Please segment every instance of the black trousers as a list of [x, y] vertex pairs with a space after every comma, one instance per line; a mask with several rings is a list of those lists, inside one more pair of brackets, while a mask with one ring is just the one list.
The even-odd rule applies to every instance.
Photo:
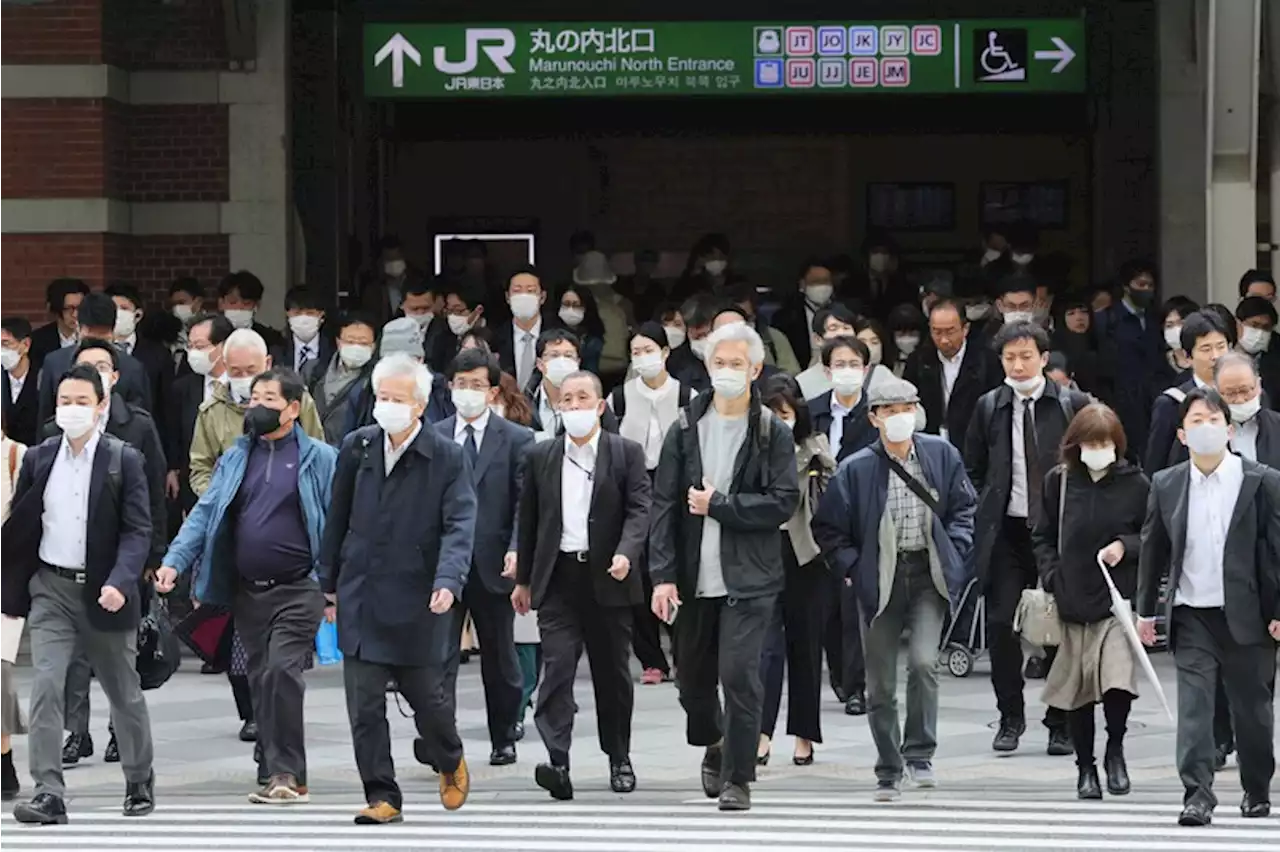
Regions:
[[822, 743], [820, 717], [822, 634], [824, 603], [830, 577], [821, 561], [800, 567], [784, 533], [783, 551], [786, 574], [785, 590], [776, 606], [764, 647], [761, 661], [764, 692], [761, 733], [773, 738], [780, 708], [784, 667], [788, 691], [787, 734]]
[[[1038, 581], [1038, 572], [1031, 541], [1031, 533], [1023, 518], [1005, 517], [994, 545], [985, 590], [988, 643], [991, 663], [991, 680], [1001, 719], [1025, 721], [1024, 681], [1023, 674], [1024, 660], [1021, 638], [1013, 629], [1014, 616], [1023, 590], [1035, 587]], [[1043, 722], [1049, 729], [1065, 729], [1067, 724], [1065, 712], [1057, 708], [1047, 707]], [[1047, 664], [1052, 664], [1056, 648], [1046, 648]]]
[[513, 638], [513, 614], [509, 595], [491, 592], [473, 570], [462, 594], [461, 602], [451, 613], [454, 623], [450, 638], [445, 673], [444, 690], [451, 707], [456, 709], [456, 685], [461, 653], [460, 644], [466, 613], [471, 613], [481, 649], [480, 662], [490, 742], [495, 749], [513, 743], [513, 729], [521, 714], [520, 704], [523, 691], [523, 678]]
[[1225, 686], [1220, 672], [1217, 681], [1215, 693], [1214, 726], [1214, 738], [1216, 747], [1229, 753], [1234, 751], [1234, 735], [1232, 727], [1230, 708]]
[[821, 643], [825, 650], [830, 681], [832, 688], [841, 690], [847, 695], [865, 693], [866, 673], [861, 629], [847, 630], [846, 625], [860, 624], [855, 594], [850, 586], [846, 585], [843, 578], [826, 573], [825, 582], [826, 586], [821, 595], [823, 601], [822, 608], [818, 615], [823, 628]]
[[1199, 609], [1177, 605], [1172, 611], [1171, 644], [1177, 670], [1177, 696], [1178, 712], [1176, 748], [1179, 773], [1184, 787], [1184, 803], [1199, 802], [1212, 808], [1218, 803], [1213, 791], [1215, 744], [1214, 720], [1216, 687], [1219, 675], [1226, 691], [1235, 735], [1240, 779], [1243, 790], [1257, 799], [1268, 800], [1271, 780], [1275, 771], [1273, 697], [1276, 672], [1275, 645], [1271, 641], [1257, 645], [1241, 645], [1232, 637], [1224, 609]]
[[456, 770], [463, 755], [463, 745], [456, 728], [454, 709], [444, 691], [444, 673], [440, 665], [404, 666], [374, 663], [347, 656], [343, 663], [345, 695], [355, 757], [368, 804], [384, 801], [398, 809], [402, 808], [402, 795], [396, 780], [386, 713], [386, 683], [393, 678], [396, 682], [398, 690], [412, 708], [419, 737], [425, 741], [432, 762], [441, 771], [447, 773]]
[[587, 653], [595, 697], [599, 747], [613, 762], [629, 758], [635, 687], [630, 672], [630, 653], [632, 638], [632, 615], [630, 607], [604, 607], [596, 603], [588, 565], [563, 556], [558, 560], [546, 595], [537, 613], [543, 658], [543, 674], [535, 712], [535, 722], [553, 765], [568, 767], [576, 707], [573, 688], [581, 655]]
[[651, 609], [652, 582], [647, 570], [643, 570], [642, 575], [644, 594], [644, 603], [632, 608], [633, 618], [633, 650], [643, 669], [657, 669], [667, 676], [671, 670], [661, 642], [661, 633], [664, 627]]
[[[763, 685], [760, 674], [761, 652], [776, 603], [776, 595], [750, 599], [694, 598], [685, 600], [676, 621], [678, 682], [681, 704], [687, 716], [687, 739], [690, 745], [706, 747], [723, 742], [722, 783], [747, 784], [754, 780], [763, 701]], [[724, 691], [724, 707], [722, 711], [718, 687]]]

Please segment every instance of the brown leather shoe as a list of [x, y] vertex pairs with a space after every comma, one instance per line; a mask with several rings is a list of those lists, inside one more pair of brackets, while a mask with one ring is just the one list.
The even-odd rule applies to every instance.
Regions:
[[470, 786], [469, 772], [465, 758], [461, 758], [457, 767], [452, 773], [441, 773], [439, 779], [439, 788], [441, 802], [445, 809], [452, 811], [461, 808], [468, 798]]
[[377, 801], [360, 810], [355, 817], [354, 822], [358, 825], [379, 825], [403, 822], [403, 817], [400, 810], [383, 801]]

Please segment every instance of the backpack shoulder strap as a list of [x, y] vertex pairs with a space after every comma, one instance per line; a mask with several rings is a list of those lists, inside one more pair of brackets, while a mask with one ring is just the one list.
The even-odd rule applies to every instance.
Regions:
[[620, 384], [611, 392], [611, 406], [614, 413], [620, 421], [625, 416], [626, 406], [626, 395], [624, 391], [624, 385]]
[[1185, 400], [1187, 394], [1178, 387], [1171, 387], [1162, 392], [1164, 395], [1172, 400], [1179, 405]]
[[678, 405], [681, 409], [687, 407], [692, 397], [691, 387], [686, 383], [680, 382], [678, 390]]
[[118, 497], [122, 489], [123, 474], [122, 476], [124, 442], [108, 436], [104, 437], [109, 455], [107, 473], [107, 483], [112, 493]]

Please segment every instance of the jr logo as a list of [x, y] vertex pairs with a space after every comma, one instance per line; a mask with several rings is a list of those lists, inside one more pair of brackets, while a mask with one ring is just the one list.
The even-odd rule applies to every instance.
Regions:
[[478, 48], [483, 51], [500, 73], [507, 74], [514, 73], [515, 69], [508, 60], [515, 50], [515, 36], [511, 30], [503, 28], [466, 29], [466, 57], [460, 62], [449, 61], [446, 47], [438, 45], [433, 48], [433, 63], [436, 69], [444, 74], [457, 75], [466, 74], [475, 70], [478, 64]]

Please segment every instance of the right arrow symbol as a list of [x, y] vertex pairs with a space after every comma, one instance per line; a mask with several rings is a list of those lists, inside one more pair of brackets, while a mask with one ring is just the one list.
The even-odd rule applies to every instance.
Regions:
[[404, 84], [404, 61], [406, 57], [412, 62], [420, 67], [422, 63], [420, 53], [400, 33], [396, 33], [374, 56], [375, 66], [379, 66], [389, 57], [391, 58], [392, 80], [392, 88], [402, 88]]
[[1051, 50], [1037, 50], [1034, 55], [1035, 60], [1056, 60], [1056, 65], [1051, 69], [1051, 73], [1055, 74], [1059, 73], [1069, 65], [1076, 55], [1069, 45], [1062, 39], [1055, 36], [1050, 39], [1057, 49]]

